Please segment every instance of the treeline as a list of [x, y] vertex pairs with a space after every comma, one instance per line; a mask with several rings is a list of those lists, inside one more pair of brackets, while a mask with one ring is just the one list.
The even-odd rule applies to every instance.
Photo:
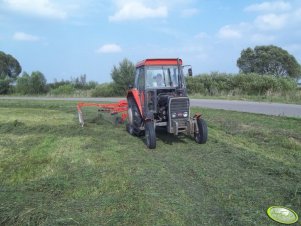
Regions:
[[233, 96], [246, 95], [262, 96], [264, 95], [276, 93], [280, 95], [285, 95], [288, 93], [296, 91], [297, 87], [296, 80], [288, 77], [282, 77], [270, 75], [262, 75], [254, 73], [244, 74], [236, 74], [214, 73], [209, 74], [203, 74], [193, 77], [187, 77], [186, 80], [188, 92], [190, 94], [199, 94], [207, 96], [222, 96], [229, 95]]
[[52, 83], [48, 83], [44, 75], [39, 71], [35, 71], [30, 74], [24, 72], [21, 76], [16, 79], [15, 84], [9, 85], [6, 94], [29, 95], [51, 95], [55, 96], [60, 95], [73, 95], [76, 93], [80, 93], [83, 91], [91, 90], [95, 89], [98, 83], [94, 81], [87, 81], [87, 78], [85, 74], [68, 80], [55, 81]]
[[85, 74], [74, 78], [71, 78], [71, 80], [67, 80], [55, 81], [53, 83], [49, 83], [48, 86], [48, 95], [54, 96], [69, 95], [82, 95], [89, 96], [90, 91], [94, 89], [99, 84], [95, 81], [87, 81], [87, 78]]
[[[202, 74], [192, 77], [186, 77], [186, 83], [188, 92], [190, 95], [199, 94], [203, 96], [239, 96], [243, 95], [256, 96], [261, 96], [274, 94], [281, 95], [286, 95], [297, 91], [297, 85], [296, 80], [288, 77], [277, 77], [270, 75], [262, 75], [254, 73], [244, 74], [230, 74], [214, 72], [209, 74]], [[124, 89], [114, 81], [110, 83], [99, 84], [94, 81], [87, 81], [86, 75], [82, 75], [68, 80], [55, 81], [48, 84], [42, 72], [36, 71], [29, 74], [24, 72], [22, 76], [18, 77], [15, 84], [10, 86], [8, 94], [25, 95], [37, 95], [60, 96], [68, 95], [69, 96], [79, 96], [104, 97], [125, 96], [126, 92], [127, 84], [133, 84], [133, 80], [126, 81], [129, 83], [123, 83]]]
[[[205, 96], [239, 96], [243, 95], [260, 96], [264, 96], [270, 94], [284, 95], [296, 93], [297, 89], [296, 79], [301, 77], [301, 67], [294, 57], [284, 50], [275, 46], [256, 46], [254, 49], [248, 48], [242, 51], [237, 63], [240, 73], [236, 74], [215, 73], [198, 75], [193, 77], [186, 77], [187, 89], [189, 94], [199, 94]], [[135, 65], [129, 60], [125, 58], [118, 65], [113, 67], [111, 73], [112, 83], [99, 84], [93, 81], [87, 81], [86, 74], [67, 80], [55, 81], [49, 84], [42, 72], [35, 71], [30, 74], [25, 72], [20, 76], [22, 69], [17, 59], [11, 55], [0, 51], [0, 94], [33, 95], [67, 96], [83, 96], [102, 97], [125, 96], [129, 85], [134, 83], [135, 69]]]
[[[285, 95], [292, 92], [296, 92], [297, 88], [296, 80], [286, 77], [277, 77], [270, 75], [260, 75], [255, 73], [245, 74], [233, 74], [219, 73], [215, 72], [210, 74], [203, 74], [192, 77], [186, 77], [186, 81], [187, 89], [189, 94], [199, 94], [205, 96], [238, 96], [242, 95], [259, 96], [263, 96], [269, 94]], [[114, 83], [99, 84], [90, 94], [94, 97], [101, 97], [122, 96], [126, 94], [119, 89], [116, 89]]]
[[[111, 83], [99, 84], [94, 81], [87, 81], [87, 77], [85, 74], [68, 80], [55, 81], [52, 83], [48, 83], [44, 75], [39, 71], [35, 71], [30, 74], [24, 72], [20, 77], [19, 75], [21, 68], [14, 77], [9, 75], [13, 73], [7, 73], [6, 71], [12, 68], [11, 65], [3, 64], [0, 68], [1, 75], [0, 78], [0, 94], [19, 95], [37, 95], [60, 96], [91, 96], [95, 97], [100, 96], [125, 96], [129, 84], [134, 84], [135, 69], [135, 65], [127, 59], [123, 59], [118, 66], [114, 66], [111, 72], [111, 77], [113, 81]], [[4, 54], [5, 59], [1, 62], [5, 62], [12, 56]]]

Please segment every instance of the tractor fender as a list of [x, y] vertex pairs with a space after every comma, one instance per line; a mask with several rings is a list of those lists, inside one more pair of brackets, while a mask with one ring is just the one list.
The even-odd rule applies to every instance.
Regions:
[[133, 97], [133, 98], [136, 103], [138, 108], [141, 115], [142, 117], [143, 115], [141, 102], [139, 96], [139, 91], [135, 88], [133, 88], [129, 90], [127, 94], [127, 98], [132, 97]]

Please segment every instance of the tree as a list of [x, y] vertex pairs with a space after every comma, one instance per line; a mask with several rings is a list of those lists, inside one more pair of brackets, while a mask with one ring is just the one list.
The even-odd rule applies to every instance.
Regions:
[[75, 78], [74, 80], [72, 77], [71, 81], [72, 79], [72, 83], [76, 89], [84, 89], [86, 86], [87, 84], [87, 80], [86, 76], [87, 78], [86, 74], [82, 74], [84, 75], [80, 75], [80, 76]]
[[22, 76], [17, 78], [16, 85], [16, 92], [23, 95], [29, 94], [30, 91], [29, 84], [30, 77], [28, 73], [24, 72], [23, 72]]
[[17, 79], [16, 86], [16, 91], [21, 94], [25, 95], [26, 94], [41, 94], [47, 92], [46, 85], [46, 80], [44, 76], [41, 72], [37, 71], [33, 72], [29, 76], [25, 71], [22, 76]]
[[7, 94], [9, 91], [10, 87], [10, 83], [12, 82], [10, 78], [9, 80], [9, 77], [1, 75], [0, 76], [0, 94]]
[[19, 63], [13, 56], [9, 54], [5, 54], [4, 52], [0, 51], [0, 75], [5, 75], [9, 77], [9, 78], [16, 79], [19, 74], [21, 73], [22, 69]]
[[0, 94], [6, 94], [9, 92], [10, 84], [14, 82], [19, 74], [21, 73], [22, 69], [18, 61], [12, 56], [1, 51], [0, 52]]
[[132, 62], [125, 58], [122, 62], [119, 63], [119, 67], [114, 66], [112, 72], [111, 71], [111, 76], [114, 82], [114, 86], [117, 93], [121, 95], [125, 94], [128, 89], [129, 84], [133, 84], [134, 83], [135, 73], [135, 66]]
[[240, 58], [239, 57], [237, 61], [237, 65], [239, 68], [240, 72], [244, 73], [248, 73], [269, 74], [276, 76], [286, 76], [294, 78], [298, 78], [301, 74], [301, 67], [293, 55], [289, 54], [286, 50], [276, 46], [271, 45], [267, 46], [257, 46], [253, 49], [249, 48], [242, 50]]
[[30, 94], [41, 94], [46, 92], [46, 79], [42, 73], [38, 71], [34, 71], [36, 72], [32, 72], [32, 73], [29, 80], [29, 86]]

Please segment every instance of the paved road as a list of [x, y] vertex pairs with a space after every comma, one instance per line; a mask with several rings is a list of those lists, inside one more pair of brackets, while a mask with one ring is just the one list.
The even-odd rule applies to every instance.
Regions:
[[[301, 105], [291, 104], [267, 103], [261, 102], [239, 101], [220, 100], [198, 99], [191, 99], [191, 104], [192, 106], [208, 108], [229, 110], [243, 112], [257, 113], [260, 114], [281, 116], [296, 117], [301, 117]], [[60, 100], [83, 101], [89, 101], [114, 102], [125, 99], [123, 98], [63, 98], [41, 97], [0, 97], [0, 99], [15, 99], [46, 100]]]

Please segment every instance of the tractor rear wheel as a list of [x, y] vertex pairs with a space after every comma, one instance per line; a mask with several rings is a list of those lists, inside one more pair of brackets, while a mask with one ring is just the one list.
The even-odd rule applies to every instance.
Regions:
[[207, 124], [205, 120], [201, 118], [198, 118], [197, 121], [198, 131], [200, 132], [196, 133], [195, 132], [194, 138], [195, 136], [195, 141], [200, 144], [205, 144], [207, 141], [208, 135], [208, 131]]
[[151, 121], [147, 121], [145, 124], [145, 132], [146, 144], [149, 149], [155, 149], [156, 147], [156, 136], [154, 123]]
[[136, 103], [132, 97], [128, 98], [128, 119], [129, 123], [126, 126], [126, 130], [132, 135], [141, 136], [143, 132], [139, 128], [142, 122], [142, 118], [140, 114], [139, 110]]
[[134, 130], [132, 125], [128, 123], [126, 125], [126, 129], [129, 134], [134, 135]]

